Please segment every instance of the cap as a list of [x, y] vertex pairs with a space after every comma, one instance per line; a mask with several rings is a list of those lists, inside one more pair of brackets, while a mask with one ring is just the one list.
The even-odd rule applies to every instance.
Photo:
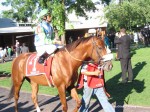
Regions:
[[43, 16], [44, 16], [49, 13], [50, 13], [48, 9], [43, 9], [39, 14], [39, 18], [43, 18]]

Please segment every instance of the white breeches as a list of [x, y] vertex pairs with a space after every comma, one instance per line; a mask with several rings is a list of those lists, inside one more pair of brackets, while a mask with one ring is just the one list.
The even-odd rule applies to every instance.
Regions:
[[40, 56], [46, 52], [49, 54], [53, 53], [57, 48], [56, 45], [50, 44], [52, 45], [48, 45], [36, 46], [37, 55]]

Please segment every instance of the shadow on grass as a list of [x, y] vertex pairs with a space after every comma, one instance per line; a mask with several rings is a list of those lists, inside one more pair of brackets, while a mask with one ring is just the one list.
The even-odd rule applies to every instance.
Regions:
[[3, 77], [10, 77], [12, 75], [8, 72], [4, 71], [0, 71], [0, 78]]
[[[132, 81], [134, 82], [124, 84], [118, 83], [119, 80], [121, 76], [121, 73], [118, 74], [114, 77], [106, 82], [108, 92], [110, 93], [112, 97], [110, 101], [112, 103], [116, 103], [116, 112], [123, 112], [124, 108], [124, 106], [123, 108], [124, 104], [128, 104], [128, 103], [130, 99], [130, 94], [132, 94], [132, 90], [134, 89], [137, 93], [141, 93], [144, 89], [145, 88], [144, 84], [145, 84], [144, 78], [142, 81], [136, 80]], [[142, 69], [147, 63], [145, 62], [138, 62], [135, 66], [135, 68], [133, 68], [134, 78], [135, 79], [136, 77]]]

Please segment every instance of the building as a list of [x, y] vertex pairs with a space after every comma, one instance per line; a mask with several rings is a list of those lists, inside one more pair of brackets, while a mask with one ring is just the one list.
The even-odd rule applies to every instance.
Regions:
[[[73, 41], [76, 40], [80, 37], [84, 37], [87, 35], [85, 34], [91, 33], [95, 35], [98, 35], [98, 33], [102, 33], [105, 34], [106, 32], [107, 25], [107, 21], [104, 18], [104, 11], [103, 13], [104, 6], [100, 4], [97, 4], [96, 6], [98, 10], [94, 12], [88, 12], [86, 13], [88, 17], [88, 19], [87, 19], [83, 17], [77, 17], [73, 11], [73, 13], [68, 15], [68, 20], [69, 20], [66, 24], [65, 29], [66, 27], [66, 42], [69, 43], [71, 42], [69, 41]], [[100, 32], [97, 32], [98, 31]]]
[[[79, 38], [84, 37], [87, 35], [85, 34], [91, 33], [95, 35], [96, 35], [97, 31], [98, 30], [105, 33], [107, 25], [107, 23], [104, 19], [103, 6], [98, 6], [100, 5], [96, 6], [98, 9], [95, 13], [91, 12], [87, 13], [87, 14], [89, 18], [87, 21], [84, 17], [79, 17], [75, 16], [75, 13], [69, 14], [69, 20], [66, 24], [65, 28], [66, 34], [65, 33], [66, 44], [70, 43], [73, 41], [77, 40]], [[26, 43], [29, 48], [29, 49], [31, 52], [35, 51], [34, 42], [34, 32], [31, 26], [33, 24], [29, 23], [17, 23], [7, 18], [0, 18], [0, 47], [13, 46], [15, 45], [15, 40], [17, 40], [21, 43]]]
[[17, 23], [11, 20], [12, 19], [4, 18], [0, 18], [0, 47], [4, 47], [3, 48], [7, 46], [14, 47], [15, 45], [15, 41], [17, 40], [21, 43], [19, 44], [25, 43], [26, 43], [26, 44], [29, 48], [30, 51], [35, 51], [35, 49], [33, 43], [32, 43], [34, 39], [33, 36], [33, 29], [31, 27], [31, 23]]

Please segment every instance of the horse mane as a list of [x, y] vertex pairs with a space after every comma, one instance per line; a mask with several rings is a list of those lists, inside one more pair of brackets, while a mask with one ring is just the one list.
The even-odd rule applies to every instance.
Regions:
[[66, 45], [67, 50], [70, 51], [71, 51], [77, 47], [78, 45], [83, 44], [89, 41], [92, 37], [92, 36], [85, 38], [81, 38], [77, 40], [72, 43]]

